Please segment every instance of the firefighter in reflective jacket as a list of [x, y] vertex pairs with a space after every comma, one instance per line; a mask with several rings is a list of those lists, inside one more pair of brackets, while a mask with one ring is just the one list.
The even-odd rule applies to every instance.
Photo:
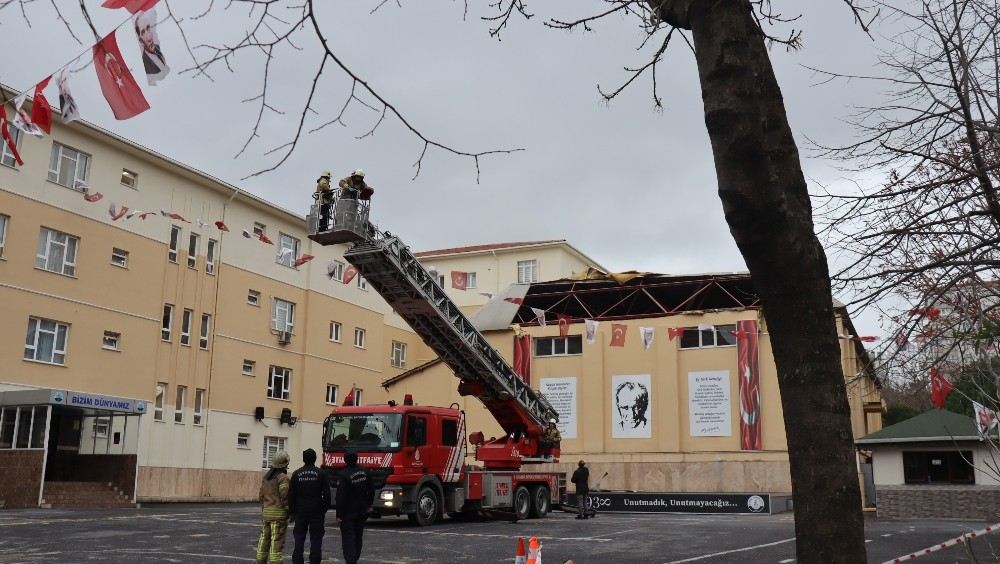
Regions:
[[262, 507], [263, 525], [256, 552], [256, 564], [283, 564], [283, 548], [287, 526], [289, 502], [288, 500], [289, 482], [287, 471], [290, 456], [282, 450], [273, 455], [270, 469], [265, 475], [261, 484], [259, 497]]

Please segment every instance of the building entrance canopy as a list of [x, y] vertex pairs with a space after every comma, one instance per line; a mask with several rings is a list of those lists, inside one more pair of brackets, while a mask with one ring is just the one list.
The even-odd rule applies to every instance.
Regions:
[[89, 415], [101, 414], [106, 415], [111, 412], [124, 415], [128, 414], [141, 415], [145, 413], [148, 406], [147, 402], [143, 400], [55, 389], [33, 389], [33, 390], [0, 391], [0, 406], [37, 405], [54, 405], [77, 408]]

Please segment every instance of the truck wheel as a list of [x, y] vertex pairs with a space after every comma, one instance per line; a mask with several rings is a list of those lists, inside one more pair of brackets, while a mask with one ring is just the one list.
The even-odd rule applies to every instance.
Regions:
[[428, 526], [435, 523], [439, 514], [439, 504], [437, 496], [432, 487], [424, 486], [419, 491], [416, 503], [416, 512], [413, 514], [408, 514], [408, 518], [411, 522], [421, 526]]
[[544, 518], [550, 512], [551, 508], [550, 490], [544, 486], [537, 486], [532, 488], [531, 495], [532, 504], [531, 513], [531, 517]]
[[514, 493], [513, 502], [513, 508], [515, 516], [519, 520], [527, 518], [531, 512], [532, 501], [531, 500], [531, 495], [527, 487], [523, 486], [518, 486]]

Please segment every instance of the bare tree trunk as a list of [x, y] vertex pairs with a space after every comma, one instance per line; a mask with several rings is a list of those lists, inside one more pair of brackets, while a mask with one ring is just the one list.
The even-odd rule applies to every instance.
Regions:
[[849, 411], [832, 306], [831, 287], [825, 253], [815, 233], [810, 202], [795, 143], [761, 32], [754, 21], [749, 2], [736, 0], [651, 0], [650, 5], [659, 5], [664, 21], [692, 31], [703, 97], [705, 117], [713, 151], [720, 195], [729, 227], [745, 259], [762, 302], [777, 367], [789, 454], [795, 514], [798, 563], [857, 563], [866, 561], [861, 501]]

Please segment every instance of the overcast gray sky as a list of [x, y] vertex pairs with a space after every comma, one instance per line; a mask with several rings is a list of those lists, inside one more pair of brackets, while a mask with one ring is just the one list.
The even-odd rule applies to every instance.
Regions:
[[[269, 116], [259, 138], [241, 158], [233, 159], [248, 135], [257, 109], [240, 101], [258, 93], [262, 80], [262, 57], [248, 53], [233, 61], [233, 73], [216, 67], [211, 80], [175, 71], [192, 66], [176, 26], [166, 21], [159, 28], [162, 49], [175, 72], [155, 87], [146, 87], [134, 34], [126, 23], [117, 38], [153, 109], [129, 121], [117, 122], [102, 98], [92, 67], [75, 74], [70, 82], [85, 119], [290, 209], [305, 213], [318, 171], [329, 169], [339, 176], [361, 166], [377, 190], [373, 218], [418, 250], [488, 242], [564, 238], [610, 269], [682, 273], [746, 270], [722, 215], [693, 56], [683, 42], [675, 42], [658, 74], [664, 111], [654, 112], [649, 77], [641, 79], [611, 104], [602, 102], [595, 85], [615, 88], [627, 76], [621, 68], [646, 63], [635, 50], [642, 36], [633, 17], [613, 17], [596, 24], [592, 33], [554, 31], [541, 25], [550, 16], [569, 18], [603, 8], [598, 0], [549, 0], [529, 3], [534, 19], [514, 18], [499, 42], [488, 35], [486, 1], [472, 0], [466, 21], [461, 0], [401, 0], [402, 8], [391, 0], [373, 15], [369, 13], [381, 0], [317, 1], [323, 29], [340, 58], [398, 108], [415, 127], [437, 141], [468, 151], [521, 147], [526, 151], [483, 159], [479, 185], [472, 161], [431, 149], [418, 179], [411, 180], [422, 143], [389, 118], [372, 137], [357, 140], [379, 117], [358, 105], [346, 116], [347, 127], [333, 126], [304, 137], [294, 155], [278, 171], [240, 181], [272, 158], [264, 153], [290, 137], [320, 58], [314, 35], [300, 34], [299, 51], [286, 48], [278, 54], [270, 97], [285, 116]], [[802, 147], [806, 137], [833, 144], [853, 135], [843, 120], [852, 104], [876, 103], [881, 95], [874, 85], [858, 82], [821, 85], [807, 66], [854, 73], [873, 73], [879, 40], [871, 41], [853, 22], [853, 16], [840, 0], [775, 0], [782, 10], [804, 10], [793, 27], [804, 30], [805, 49], [791, 53], [777, 47], [771, 52], [793, 130]], [[72, 39], [48, 2], [27, 5], [30, 27], [14, 4], [0, 11], [0, 51], [6, 55], [2, 83], [26, 90], [94, 43], [76, 2], [58, 2], [83, 44]], [[223, 10], [227, 2], [217, 2], [208, 17], [183, 24], [191, 45], [236, 40], [250, 22], [239, 9]], [[321, 114], [310, 118], [312, 127], [333, 117], [349, 91], [350, 81], [330, 65], [319, 85]], [[99, 33], [103, 35], [127, 18], [126, 11], [100, 8], [100, 0], [86, 0]], [[837, 183], [842, 173], [801, 151], [807, 176], [826, 183]], [[203, 11], [209, 2], [172, 1], [175, 14], [189, 16]], [[860, 331], [881, 334], [873, 315], [860, 315]]]

